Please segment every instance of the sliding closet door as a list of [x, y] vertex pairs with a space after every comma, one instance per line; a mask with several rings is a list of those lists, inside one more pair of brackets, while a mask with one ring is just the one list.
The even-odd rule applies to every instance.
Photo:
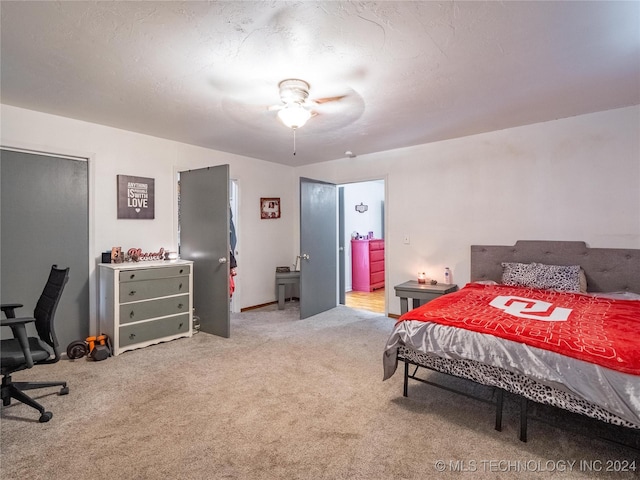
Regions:
[[89, 305], [88, 174], [88, 165], [86, 161], [4, 150], [0, 150], [0, 175], [1, 179], [0, 200], [0, 253], [1, 297], [3, 303], [21, 303], [25, 306], [17, 311], [17, 315], [30, 316], [46, 282], [52, 264], [70, 268], [70, 276], [59, 304], [55, 319], [55, 328], [60, 345], [64, 350], [71, 341], [86, 338], [89, 334]]

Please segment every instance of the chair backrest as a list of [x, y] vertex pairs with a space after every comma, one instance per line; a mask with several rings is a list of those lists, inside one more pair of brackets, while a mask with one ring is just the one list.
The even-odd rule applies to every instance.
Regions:
[[69, 274], [69, 268], [63, 269], [58, 269], [56, 265], [52, 265], [49, 277], [42, 293], [36, 305], [34, 312], [35, 324], [37, 332], [41, 340], [45, 342], [54, 349], [56, 360], [60, 356], [57, 339], [53, 325], [54, 318], [56, 310], [64, 288], [67, 282]]

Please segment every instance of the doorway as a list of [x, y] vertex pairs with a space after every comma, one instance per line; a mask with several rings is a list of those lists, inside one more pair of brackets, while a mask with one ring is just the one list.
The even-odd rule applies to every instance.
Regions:
[[[238, 187], [238, 180], [234, 179], [230, 179], [229, 187], [230, 223], [230, 247], [237, 263], [239, 260], [239, 251], [240, 237], [238, 229], [239, 224], [238, 209], [238, 202], [239, 198]], [[230, 311], [236, 313], [240, 312], [240, 296], [242, 275], [234, 276], [235, 289], [230, 300]]]
[[[339, 186], [340, 211], [339, 215], [340, 257], [340, 303], [349, 307], [362, 309], [385, 314], [386, 301], [385, 284], [384, 236], [385, 226], [384, 218], [385, 206], [385, 179], [350, 183]], [[364, 283], [360, 280], [364, 275], [367, 279]]]

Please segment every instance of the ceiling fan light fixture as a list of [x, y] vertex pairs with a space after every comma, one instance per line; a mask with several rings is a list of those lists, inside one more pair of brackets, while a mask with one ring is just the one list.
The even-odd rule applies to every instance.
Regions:
[[285, 126], [292, 129], [296, 129], [302, 127], [308, 121], [311, 116], [311, 112], [298, 103], [291, 104], [288, 104], [278, 111], [278, 117]]

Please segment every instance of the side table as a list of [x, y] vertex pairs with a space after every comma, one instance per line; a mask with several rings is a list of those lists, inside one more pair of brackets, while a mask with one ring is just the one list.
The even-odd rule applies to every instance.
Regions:
[[395, 286], [395, 296], [400, 297], [401, 307], [401, 314], [408, 313], [408, 298], [412, 298], [412, 308], [416, 308], [425, 303], [442, 295], [459, 290], [456, 284], [438, 284], [434, 285], [428, 284], [421, 284], [413, 280]]
[[285, 308], [285, 289], [287, 284], [295, 285], [299, 285], [300, 281], [300, 271], [293, 271], [291, 272], [285, 272], [281, 273], [277, 272], [275, 276], [278, 295], [278, 309], [280, 310]]

